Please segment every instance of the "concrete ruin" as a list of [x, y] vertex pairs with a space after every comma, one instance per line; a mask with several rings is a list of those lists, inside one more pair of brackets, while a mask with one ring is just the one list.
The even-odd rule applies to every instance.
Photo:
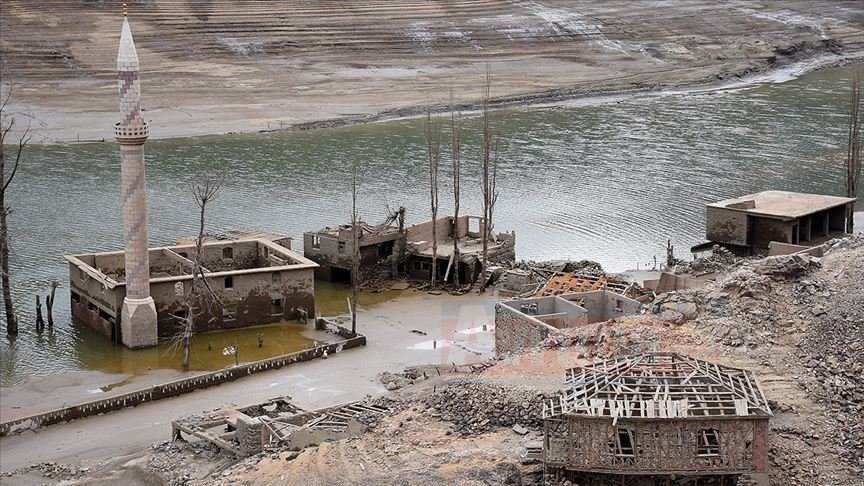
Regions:
[[[204, 243], [202, 261], [206, 278], [223, 303], [223, 307], [206, 312], [196, 319], [195, 332], [244, 327], [312, 316], [315, 312], [314, 279], [315, 263], [267, 239], [259, 238], [230, 241], [213, 241]], [[64, 256], [69, 263], [72, 314], [115, 342], [127, 343], [122, 336], [127, 330], [121, 310], [127, 291], [127, 284], [124, 251]], [[195, 244], [149, 249], [149, 287], [156, 311], [158, 336], [166, 338], [174, 335], [180, 322], [185, 316], [185, 298], [191, 283]]]
[[[483, 229], [482, 218], [468, 215], [459, 218], [454, 222], [454, 217], [444, 217], [410, 226], [403, 230], [388, 224], [376, 226], [360, 223], [358, 240], [360, 247], [360, 273], [366, 273], [379, 264], [388, 269], [395, 268], [398, 273], [407, 273], [412, 279], [425, 280], [431, 279], [432, 247], [432, 230], [435, 226], [437, 249], [437, 264], [438, 282], [452, 282], [457, 271], [462, 283], [475, 282], [482, 269], [482, 247], [481, 236]], [[304, 256], [319, 264], [318, 277], [327, 280], [349, 281], [352, 261], [353, 232], [350, 224], [332, 228], [325, 228], [317, 231], [304, 233]], [[489, 262], [510, 261], [515, 260], [515, 233], [491, 233], [487, 249]], [[453, 238], [458, 240], [459, 251], [458, 262], [453, 253]], [[405, 251], [400, 255], [401, 247]]]
[[[319, 265], [316, 271], [316, 277], [323, 280], [351, 282], [352, 256], [354, 237], [351, 224], [346, 224], [332, 228], [328, 227], [316, 231], [304, 233], [304, 256]], [[387, 224], [375, 226], [359, 221], [358, 226], [359, 232], [358, 239], [360, 260], [359, 265], [361, 273], [380, 262], [385, 261], [393, 257], [397, 241], [402, 240], [403, 236], [398, 227]]]
[[497, 356], [534, 349], [546, 338], [562, 329], [570, 328], [639, 313], [642, 306], [640, 302], [615, 292], [604, 289], [591, 291], [498, 302], [495, 307], [495, 347]]
[[235, 408], [222, 409], [206, 417], [192, 416], [172, 421], [172, 440], [182, 440], [184, 433], [206, 441], [225, 451], [241, 457], [247, 457], [262, 451], [266, 447], [298, 451], [330, 441], [335, 441], [358, 436], [365, 432], [370, 417], [379, 417], [393, 413], [390, 409], [362, 401], [351, 402], [307, 412], [296, 406], [286, 397], [279, 397], [261, 403]]
[[762, 390], [752, 372], [715, 364], [674, 353], [647, 353], [569, 369], [565, 377], [566, 392], [545, 402], [543, 410], [544, 428], [543, 456], [547, 478], [566, 479], [581, 484], [664, 484], [735, 485], [739, 475], [747, 474], [767, 485], [768, 430], [772, 413]]
[[707, 205], [706, 224], [706, 237], [710, 242], [723, 245], [737, 253], [747, 254], [756, 251], [767, 250], [772, 242], [811, 246], [819, 244], [831, 238], [846, 235], [846, 209], [855, 205], [855, 198], [777, 191], [765, 191]]

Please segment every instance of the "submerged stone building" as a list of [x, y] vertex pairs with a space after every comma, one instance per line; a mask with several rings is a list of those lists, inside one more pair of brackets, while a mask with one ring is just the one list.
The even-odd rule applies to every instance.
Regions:
[[[474, 282], [482, 270], [482, 246], [481, 242], [482, 218], [468, 215], [457, 218], [445, 217], [413, 225], [403, 229], [389, 224], [372, 226], [362, 222], [358, 224], [359, 232], [360, 273], [368, 272], [377, 265], [383, 265], [392, 272], [404, 273], [415, 279], [426, 280], [431, 279], [432, 247], [432, 229], [434, 225], [437, 248], [437, 280], [441, 282], [452, 282], [457, 271], [461, 283]], [[352, 262], [353, 232], [350, 224], [304, 233], [304, 256], [319, 264], [318, 277], [327, 280], [350, 281]], [[490, 262], [515, 259], [515, 233], [491, 233], [487, 249]], [[453, 253], [454, 239], [456, 239], [459, 249], [458, 259]]]
[[769, 419], [773, 416], [761, 388], [751, 372], [700, 360], [674, 353], [646, 353], [569, 369], [565, 377], [566, 392], [547, 401], [543, 408], [544, 430], [543, 455], [547, 478], [572, 481], [578, 484], [611, 485], [735, 485], [740, 475], [746, 474], [767, 486], [767, 468]]
[[[317, 264], [263, 237], [232, 241], [211, 241], [203, 244], [202, 266], [209, 284], [219, 297], [224, 306], [210, 309], [196, 319], [195, 331], [235, 328], [269, 323], [315, 315], [314, 274]], [[122, 310], [129, 289], [124, 251], [64, 256], [69, 263], [72, 314], [115, 342], [127, 343], [124, 334], [130, 326], [124, 324], [125, 315]], [[164, 339], [174, 335], [180, 322], [186, 315], [185, 299], [192, 281], [193, 260], [196, 256], [196, 246], [192, 244], [148, 249], [148, 287], [154, 303], [155, 335]]]

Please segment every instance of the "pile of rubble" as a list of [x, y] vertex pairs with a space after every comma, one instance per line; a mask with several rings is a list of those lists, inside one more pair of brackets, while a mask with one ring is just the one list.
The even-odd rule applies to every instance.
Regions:
[[799, 282], [797, 293], [802, 303], [811, 310], [812, 317], [800, 347], [800, 354], [806, 365], [816, 375], [816, 389], [810, 391], [833, 409], [836, 418], [843, 426], [839, 440], [844, 445], [849, 457], [859, 465], [864, 473], [864, 234], [832, 243], [826, 253], [826, 268]]
[[393, 391], [424, 381], [430, 377], [431, 373], [438, 374], [434, 371], [434, 367], [418, 367], [414, 368], [407, 368], [402, 372], [398, 373], [394, 373], [386, 371], [380, 374], [378, 378], [388, 391]]
[[665, 320], [662, 315], [658, 318], [647, 316], [628, 316], [609, 321], [560, 330], [547, 338], [541, 344], [542, 349], [553, 349], [574, 348], [579, 349], [575, 357], [579, 359], [607, 359], [611, 357], [659, 351], [673, 345], [701, 345], [699, 337], [675, 326], [670, 330], [670, 326], [674, 321]]
[[497, 427], [511, 427], [515, 430], [523, 428], [538, 429], [542, 426], [542, 404], [544, 399], [548, 398], [544, 393], [522, 387], [507, 386], [495, 383], [476, 377], [457, 379], [449, 382], [447, 386], [426, 397], [423, 403], [430, 411], [430, 416], [452, 423], [455, 431], [463, 436], [486, 433]]
[[158, 474], [170, 486], [179, 486], [188, 484], [190, 481], [206, 477], [221, 466], [228, 466], [237, 460], [232, 455], [224, 453], [217, 447], [212, 445], [205, 441], [188, 442], [184, 441], [166, 441], [152, 445], [146, 466], [148, 471]]
[[606, 273], [600, 264], [594, 261], [586, 260], [577, 261], [565, 260], [557, 260], [538, 262], [527, 260], [521, 260], [511, 264], [510, 269], [518, 269], [528, 271], [532, 271], [544, 274], [565, 273], [577, 272], [581, 274], [597, 276], [605, 275]]
[[719, 245], [714, 245], [711, 250], [711, 253], [706, 256], [700, 257], [688, 262], [680, 262], [671, 269], [672, 273], [698, 275], [728, 271], [741, 265], [748, 261], [748, 259], [737, 256], [726, 248]]
[[[10, 471], [0, 472], [0, 478], [27, 475], [36, 475], [40, 477], [54, 481], [62, 481], [73, 480], [81, 477], [87, 474], [90, 468], [84, 467], [79, 468], [65, 464], [51, 462], [34, 463], [28, 467]], [[6, 482], [0, 481], [1, 484]]]

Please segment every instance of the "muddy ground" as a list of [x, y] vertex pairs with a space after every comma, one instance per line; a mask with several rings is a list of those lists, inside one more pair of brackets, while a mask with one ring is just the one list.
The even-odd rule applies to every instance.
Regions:
[[[335, 5], [327, 1], [249, 2], [240, 7], [230, 0], [197, 1], [132, 2], [129, 15], [142, 67], [146, 118], [151, 122], [153, 138], [337, 125], [419, 113], [422, 105], [446, 103], [451, 95], [460, 102], [473, 103], [479, 99], [487, 64], [493, 73], [492, 95], [504, 103], [528, 103], [584, 96], [726, 82], [809, 59], [831, 64], [864, 51], [864, 4], [857, 1], [666, 1], [510, 0], [371, 2], [353, 0]], [[115, 63], [121, 19], [119, 2], [18, 1], [4, 0], [0, 41], [8, 79], [16, 82], [15, 109], [31, 114], [37, 141], [65, 141], [110, 138], [117, 109]]]

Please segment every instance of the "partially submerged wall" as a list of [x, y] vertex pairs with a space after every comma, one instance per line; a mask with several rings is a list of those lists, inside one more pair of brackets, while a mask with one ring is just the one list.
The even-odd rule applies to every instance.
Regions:
[[[197, 390], [214, 386], [241, 378], [245, 376], [283, 367], [298, 362], [307, 361], [327, 355], [333, 356], [344, 350], [365, 345], [366, 337], [360, 334], [342, 341], [276, 357], [244, 364], [179, 380], [108, 398], [88, 402], [0, 423], [0, 436], [4, 436], [22, 431], [97, 415], [135, 406], [144, 403], [177, 396]], [[351, 332], [343, 329], [343, 334]]]

